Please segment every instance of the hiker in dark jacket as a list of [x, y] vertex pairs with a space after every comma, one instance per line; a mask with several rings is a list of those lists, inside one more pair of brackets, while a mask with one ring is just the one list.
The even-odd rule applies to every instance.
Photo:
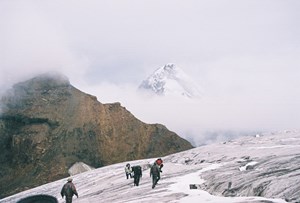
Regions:
[[154, 163], [150, 170], [150, 178], [152, 175], [152, 184], [153, 182], [152, 186], [152, 189], [155, 187], [160, 178], [160, 168], [155, 161]]
[[133, 165], [132, 170], [134, 174], [133, 176], [134, 178], [134, 186], [139, 186], [140, 179], [142, 176], [142, 171], [141, 166], [134, 166]]
[[67, 180], [68, 182], [64, 184], [63, 188], [62, 186], [61, 195], [63, 199], [65, 195], [66, 197], [66, 203], [72, 203], [72, 200], [74, 193], [77, 197], [78, 199], [78, 194], [76, 190], [75, 186], [72, 181], [72, 178], [68, 178]]

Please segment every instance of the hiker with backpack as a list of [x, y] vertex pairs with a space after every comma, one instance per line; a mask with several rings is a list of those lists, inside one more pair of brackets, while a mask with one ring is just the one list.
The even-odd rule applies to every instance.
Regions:
[[140, 179], [142, 176], [142, 170], [141, 166], [137, 165], [138, 166], [134, 166], [133, 165], [132, 170], [134, 174], [133, 173], [134, 181], [134, 186], [139, 186]]
[[160, 174], [161, 170], [159, 164], [158, 166], [157, 161], [155, 161], [150, 170], [150, 177], [152, 177], [152, 189], [154, 189], [154, 188], [159, 180], [160, 180]]
[[127, 165], [126, 163], [125, 170], [126, 177], [128, 180], [129, 177], [132, 178], [132, 170], [129, 163]]
[[68, 178], [67, 181], [62, 188], [61, 193], [62, 198], [66, 197], [66, 203], [72, 203], [72, 200], [74, 193], [77, 197], [78, 199], [78, 194], [76, 190], [75, 186], [72, 181], [74, 180], [72, 178]]

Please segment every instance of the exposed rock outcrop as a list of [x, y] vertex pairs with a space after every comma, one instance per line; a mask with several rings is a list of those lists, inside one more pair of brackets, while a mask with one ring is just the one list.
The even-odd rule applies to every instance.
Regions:
[[71, 176], [82, 173], [87, 171], [91, 171], [91, 170], [95, 169], [95, 168], [88, 165], [82, 162], [76, 162], [68, 171], [68, 172], [70, 175]]
[[119, 103], [103, 104], [99, 102], [95, 96], [86, 94], [75, 88], [70, 84], [67, 78], [58, 74], [50, 75], [46, 74], [15, 85], [1, 100], [0, 131], [0, 146], [1, 150], [0, 159], [0, 198], [38, 185], [59, 179], [67, 176], [69, 168], [76, 162], [83, 162], [95, 168], [123, 161], [161, 156], [193, 148], [190, 143], [169, 130], [165, 126], [158, 124], [146, 124], [136, 118]]

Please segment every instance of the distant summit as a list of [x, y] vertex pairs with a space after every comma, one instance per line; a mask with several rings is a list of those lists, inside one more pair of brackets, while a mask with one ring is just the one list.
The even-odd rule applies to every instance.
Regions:
[[190, 98], [197, 98], [201, 97], [201, 94], [199, 86], [181, 69], [174, 64], [170, 63], [158, 69], [145, 80], [141, 84], [138, 89], [141, 90], [154, 93], [161, 96], [166, 96], [170, 95], [177, 96], [182, 96]]

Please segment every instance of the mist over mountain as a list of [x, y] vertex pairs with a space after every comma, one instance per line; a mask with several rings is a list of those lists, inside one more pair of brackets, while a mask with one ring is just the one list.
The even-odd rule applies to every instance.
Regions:
[[[226, 141], [228, 136], [233, 137], [231, 131], [239, 135], [246, 131], [257, 131], [262, 132], [287, 129], [299, 129], [300, 111], [299, 105], [300, 99], [299, 89], [300, 85], [300, 51], [299, 28], [300, 4], [295, 1], [274, 0], [265, 2], [249, 0], [241, 1], [180, 1], [167, 0], [163, 1], [101, 1], [93, 0], [75, 3], [70, 0], [60, 1], [59, 6], [57, 1], [17, 1], [1, 0], [0, 5], [0, 68], [0, 93], [12, 84], [27, 79], [34, 74], [57, 70], [67, 75], [73, 85], [82, 91], [96, 96], [104, 103], [119, 102], [137, 117], [147, 123], [162, 123], [182, 137], [189, 137], [195, 143], [201, 144], [221, 140]], [[174, 62], [199, 83], [205, 92], [199, 101], [195, 102], [179, 93], [179, 97], [185, 98], [181, 102], [179, 98], [159, 96], [141, 97], [136, 91], [141, 82], [157, 68], [163, 65], [167, 62]], [[157, 94], [150, 89], [150, 93]]]
[[161, 96], [166, 96], [170, 95], [177, 96], [183, 96], [189, 98], [200, 98], [201, 94], [200, 87], [181, 69], [174, 64], [170, 63], [156, 70], [145, 80], [139, 85], [139, 90], [149, 91]]

